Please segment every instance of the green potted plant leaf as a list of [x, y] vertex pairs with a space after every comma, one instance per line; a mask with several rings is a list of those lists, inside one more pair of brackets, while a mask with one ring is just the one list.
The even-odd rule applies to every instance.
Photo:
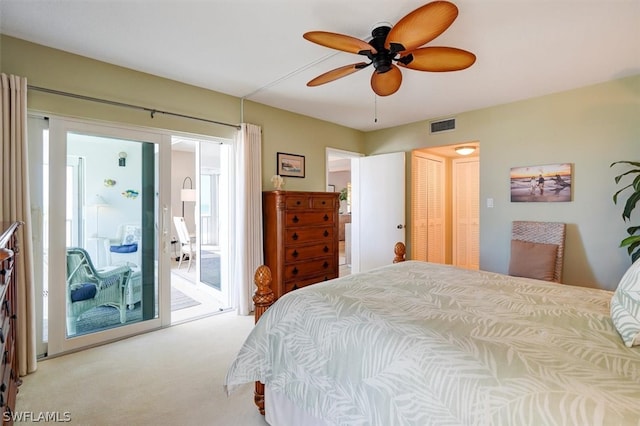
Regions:
[[348, 196], [348, 191], [347, 187], [346, 187], [342, 189], [339, 194], [339, 200], [342, 201], [343, 201], [347, 200]]
[[[622, 215], [623, 221], [631, 220], [631, 214], [635, 208], [640, 198], [640, 162], [624, 161], [616, 161], [609, 166], [611, 167], [617, 164], [627, 164], [633, 168], [615, 177], [616, 184], [619, 184], [622, 178], [628, 175], [634, 176], [633, 181], [616, 192], [613, 196], [613, 200], [617, 205], [618, 196], [624, 191], [631, 187], [632, 191], [626, 200]], [[626, 229], [629, 236], [621, 240], [620, 247], [627, 247], [628, 254], [630, 255], [633, 263], [640, 257], [640, 235], [636, 235], [640, 230], [640, 226], [632, 226]]]

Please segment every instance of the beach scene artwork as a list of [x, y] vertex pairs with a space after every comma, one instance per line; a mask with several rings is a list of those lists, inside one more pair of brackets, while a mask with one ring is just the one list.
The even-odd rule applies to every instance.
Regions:
[[571, 201], [572, 193], [571, 188], [573, 181], [571, 163], [558, 163], [558, 164], [518, 167], [511, 168], [510, 173], [510, 193], [512, 202], [566, 202]]

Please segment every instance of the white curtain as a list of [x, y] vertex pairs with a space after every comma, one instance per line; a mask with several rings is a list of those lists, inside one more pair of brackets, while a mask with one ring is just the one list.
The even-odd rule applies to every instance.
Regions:
[[261, 128], [256, 125], [243, 123], [238, 133], [236, 144], [236, 181], [235, 250], [234, 287], [236, 290], [235, 299], [238, 315], [249, 315], [253, 310], [253, 303], [252, 298], [255, 290], [253, 280], [255, 271], [263, 262], [262, 211]]
[[32, 227], [29, 188], [27, 138], [27, 83], [26, 78], [2, 73], [0, 85], [1, 92], [0, 109], [0, 136], [1, 140], [0, 161], [1, 166], [0, 205], [0, 221], [7, 222], [20, 221], [24, 224], [17, 233], [17, 240], [20, 251], [15, 266], [17, 277], [17, 330], [19, 374], [22, 376], [37, 370], [36, 350], [35, 303], [33, 280]]

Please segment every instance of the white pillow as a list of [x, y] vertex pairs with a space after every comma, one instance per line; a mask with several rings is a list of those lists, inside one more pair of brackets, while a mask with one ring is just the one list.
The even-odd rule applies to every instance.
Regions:
[[622, 338], [626, 346], [629, 347], [640, 345], [640, 259], [631, 265], [620, 281], [611, 301], [611, 317], [615, 327]]
[[140, 241], [141, 231], [140, 227], [135, 225], [123, 225], [123, 234], [121, 244], [123, 245], [132, 244]]

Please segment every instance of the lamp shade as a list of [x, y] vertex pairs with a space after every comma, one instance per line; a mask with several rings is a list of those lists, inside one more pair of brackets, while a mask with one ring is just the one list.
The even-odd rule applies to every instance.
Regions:
[[101, 207], [106, 206], [109, 204], [101, 195], [97, 194], [90, 200], [89, 205], [92, 206], [97, 206]]
[[196, 190], [194, 189], [181, 189], [181, 201], [184, 202], [195, 202], [196, 200]]

